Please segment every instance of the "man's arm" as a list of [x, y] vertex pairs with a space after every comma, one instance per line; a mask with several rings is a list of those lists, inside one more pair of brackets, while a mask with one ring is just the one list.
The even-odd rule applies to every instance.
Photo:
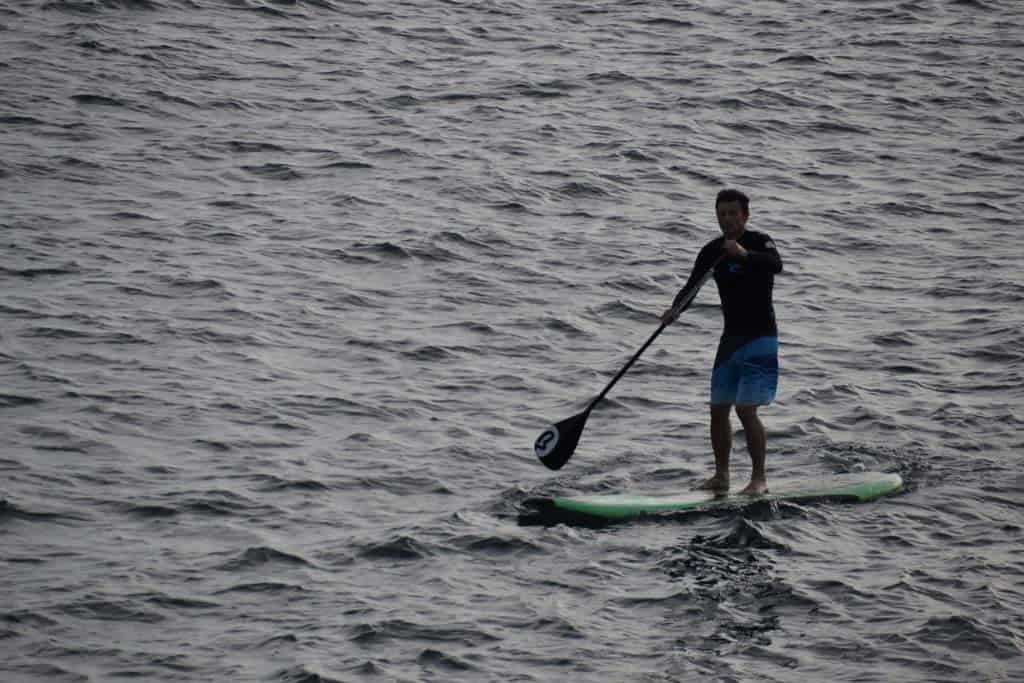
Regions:
[[747, 248], [733, 240], [726, 240], [722, 248], [731, 256], [743, 260], [758, 270], [765, 270], [778, 275], [782, 270], [782, 260], [772, 239], [765, 234], [762, 240]]
[[710, 276], [710, 272], [717, 263], [720, 255], [720, 248], [711, 243], [705, 246], [697, 256], [694, 266], [686, 283], [675, 296], [672, 306], [662, 314], [662, 321], [666, 323], [672, 322], [684, 311], [690, 306], [697, 292], [706, 280], [706, 276]]

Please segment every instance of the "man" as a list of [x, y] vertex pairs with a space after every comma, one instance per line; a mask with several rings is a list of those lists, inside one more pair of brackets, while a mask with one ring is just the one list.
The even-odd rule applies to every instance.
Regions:
[[742, 423], [752, 464], [751, 480], [741, 492], [749, 496], [768, 492], [765, 468], [767, 438], [765, 429], [757, 414], [758, 407], [769, 404], [775, 397], [778, 375], [778, 353], [777, 330], [772, 298], [774, 275], [782, 271], [781, 259], [771, 238], [766, 234], [746, 229], [749, 212], [749, 198], [738, 190], [726, 189], [718, 193], [715, 206], [718, 222], [723, 235], [709, 242], [700, 252], [688, 281], [676, 297], [672, 307], [662, 315], [663, 322], [672, 323], [689, 304], [711, 268], [720, 296], [724, 325], [715, 360], [711, 383], [710, 430], [715, 462], [715, 474], [698, 488], [724, 493], [729, 489], [729, 462], [732, 440], [730, 414], [733, 408]]

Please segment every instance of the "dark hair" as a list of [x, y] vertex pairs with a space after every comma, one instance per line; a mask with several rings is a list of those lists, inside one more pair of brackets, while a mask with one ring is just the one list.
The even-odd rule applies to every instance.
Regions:
[[722, 189], [717, 195], [715, 204], [716, 210], [720, 204], [735, 201], [739, 203], [742, 210], [745, 215], [749, 215], [749, 198], [741, 191], [734, 189]]

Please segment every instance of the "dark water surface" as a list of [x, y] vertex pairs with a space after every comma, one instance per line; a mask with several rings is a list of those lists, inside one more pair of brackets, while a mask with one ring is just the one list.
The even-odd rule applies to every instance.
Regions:
[[[1024, 681], [1024, 387], [1024, 200], [1024, 13], [1016, 0], [810, 2], [474, 2], [55, 0], [6, 2], [0, 10], [0, 540], [0, 681], [43, 681], [910, 681]], [[787, 267], [775, 284], [784, 368], [778, 403], [766, 410], [771, 478], [863, 470], [898, 471], [909, 485], [903, 495], [864, 505], [763, 505], [712, 516], [662, 518], [603, 529], [519, 526], [516, 516], [525, 498], [553, 493], [682, 491], [709, 473], [705, 388], [720, 324], [713, 288], [652, 347], [592, 416], [572, 463], [555, 475], [535, 462], [531, 442], [545, 425], [580, 410], [656, 327], [702, 244], [714, 236], [713, 194], [727, 184], [753, 196], [751, 226], [775, 237]], [[738, 437], [735, 480], [746, 481], [747, 459]]]

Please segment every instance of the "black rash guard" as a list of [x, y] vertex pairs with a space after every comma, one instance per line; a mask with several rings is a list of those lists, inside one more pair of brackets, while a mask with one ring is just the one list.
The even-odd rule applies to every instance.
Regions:
[[774, 243], [766, 233], [745, 229], [738, 241], [748, 252], [746, 258], [723, 257], [724, 236], [716, 238], [703, 247], [698, 255], [690, 277], [675, 299], [676, 304], [683, 300], [701, 281], [708, 269], [714, 266], [714, 276], [719, 292], [724, 321], [724, 327], [715, 365], [726, 359], [735, 350], [750, 341], [763, 336], [778, 336], [772, 297], [774, 275], [782, 271], [782, 262]]

